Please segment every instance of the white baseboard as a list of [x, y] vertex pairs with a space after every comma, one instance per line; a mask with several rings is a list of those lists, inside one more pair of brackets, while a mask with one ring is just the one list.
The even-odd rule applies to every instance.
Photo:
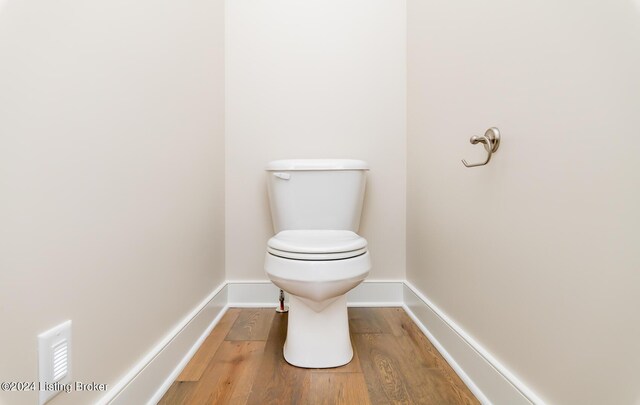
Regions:
[[109, 404], [118, 405], [141, 404], [156, 404], [192, 357], [227, 309], [227, 283], [224, 282], [212, 292], [189, 314], [156, 346], [98, 401], [99, 405]]
[[347, 305], [353, 307], [399, 307], [403, 305], [403, 282], [396, 280], [366, 280], [348, 293], [347, 294]]
[[537, 405], [544, 405], [543, 401], [519, 379], [499, 362], [485, 349], [418, 290], [410, 283], [405, 281], [404, 296], [405, 309], [409, 315], [425, 334], [479, 400], [482, 404]]
[[[348, 305], [361, 307], [402, 306], [479, 400], [482, 404], [545, 405], [540, 398], [409, 282], [393, 280], [373, 280], [364, 282], [347, 295]], [[268, 280], [250, 281], [225, 281], [204, 300], [175, 328], [98, 401], [98, 405], [156, 404], [162, 397], [229, 307], [276, 307], [279, 289]]]
[[[375, 280], [366, 280], [347, 294], [348, 306], [374, 307], [387, 306], [403, 306], [403, 282], [396, 280], [383, 280], [379, 281]], [[279, 288], [268, 280], [254, 280], [250, 281], [228, 281], [228, 303], [229, 307], [276, 307], [278, 303]]]
[[229, 307], [276, 307], [278, 303], [279, 289], [274, 284], [267, 280], [235, 281], [227, 281], [228, 285], [228, 303]]

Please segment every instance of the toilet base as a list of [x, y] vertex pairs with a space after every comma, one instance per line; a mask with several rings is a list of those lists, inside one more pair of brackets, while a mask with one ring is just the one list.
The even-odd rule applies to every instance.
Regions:
[[[338, 297], [332, 298], [320, 306], [324, 308], [317, 312], [304, 301], [308, 300], [290, 294], [287, 335], [284, 347], [284, 357], [289, 364], [304, 368], [328, 368], [341, 366], [350, 362], [353, 357], [353, 352], [349, 332], [346, 293]], [[309, 302], [310, 304], [315, 306], [319, 303]]]

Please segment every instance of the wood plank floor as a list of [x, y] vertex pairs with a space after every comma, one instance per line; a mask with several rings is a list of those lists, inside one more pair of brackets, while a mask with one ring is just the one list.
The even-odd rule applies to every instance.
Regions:
[[231, 308], [227, 312], [158, 404], [189, 404], [285, 405], [292, 404], [309, 405], [412, 404], [426, 405], [461, 404], [480, 404], [477, 400], [429, 341], [401, 308], [349, 308], [350, 331], [354, 348], [354, 359], [346, 366], [330, 369], [304, 369], [291, 366], [284, 360], [282, 352], [287, 330], [287, 314], [277, 314], [274, 309], [243, 309]]

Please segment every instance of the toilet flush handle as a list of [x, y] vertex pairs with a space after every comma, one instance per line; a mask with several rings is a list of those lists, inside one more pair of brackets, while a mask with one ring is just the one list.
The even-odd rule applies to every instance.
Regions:
[[289, 173], [286, 173], [277, 172], [273, 173], [274, 176], [284, 180], [289, 180], [291, 176]]

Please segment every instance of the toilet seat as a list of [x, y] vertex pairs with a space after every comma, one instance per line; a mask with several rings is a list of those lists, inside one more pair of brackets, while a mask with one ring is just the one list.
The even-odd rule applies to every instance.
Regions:
[[287, 230], [281, 232], [269, 239], [267, 249], [268, 253], [283, 258], [298, 260], [312, 260], [316, 261], [327, 260], [339, 260], [351, 258], [361, 255], [367, 252], [367, 243], [366, 239], [351, 231], [339, 230]]

